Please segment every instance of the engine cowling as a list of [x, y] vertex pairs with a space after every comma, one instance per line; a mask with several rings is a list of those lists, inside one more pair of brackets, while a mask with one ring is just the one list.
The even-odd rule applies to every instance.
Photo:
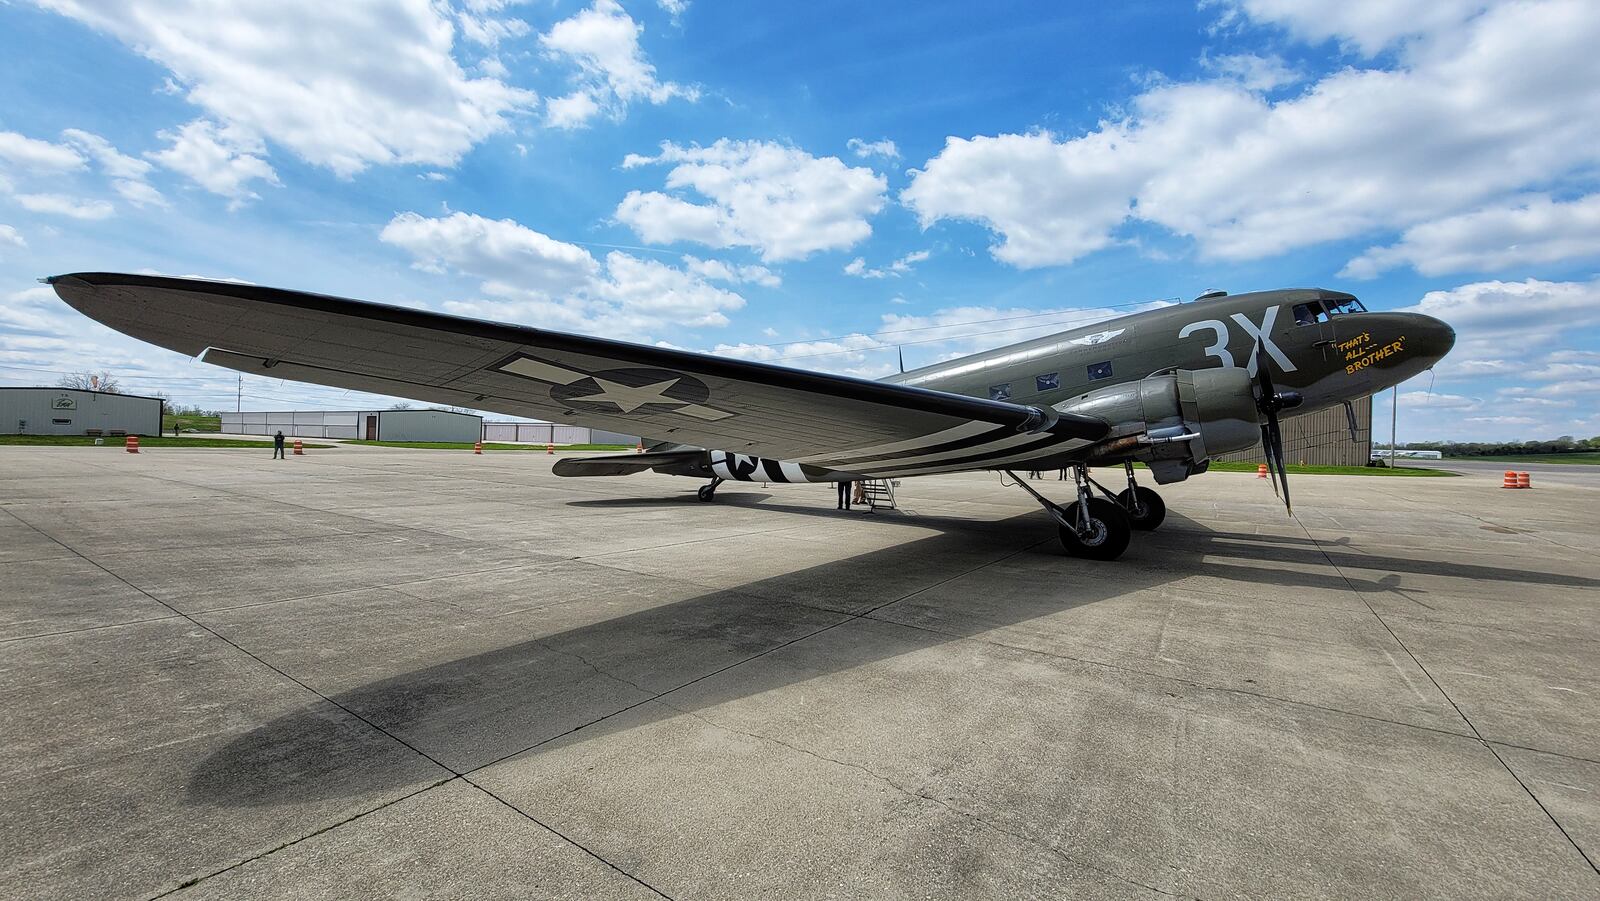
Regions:
[[1178, 370], [1096, 390], [1054, 406], [1058, 411], [1096, 417], [1107, 423], [1111, 430], [1107, 437], [1088, 449], [1090, 463], [1132, 459], [1147, 463], [1157, 483], [1166, 484], [1206, 470], [1213, 455], [1249, 448], [1260, 439], [1259, 414], [1250, 376], [1243, 368], [1227, 367], [1199, 370]]

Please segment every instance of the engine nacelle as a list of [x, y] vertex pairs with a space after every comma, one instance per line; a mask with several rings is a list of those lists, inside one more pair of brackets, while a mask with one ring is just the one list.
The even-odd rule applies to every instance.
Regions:
[[1177, 482], [1206, 469], [1212, 455], [1245, 449], [1260, 441], [1260, 421], [1251, 378], [1243, 368], [1228, 367], [1199, 370], [1178, 370], [1104, 388], [1055, 405], [1056, 411], [1098, 417], [1112, 428], [1107, 437], [1089, 449], [1090, 462], [1134, 459], [1148, 464], [1157, 483]]

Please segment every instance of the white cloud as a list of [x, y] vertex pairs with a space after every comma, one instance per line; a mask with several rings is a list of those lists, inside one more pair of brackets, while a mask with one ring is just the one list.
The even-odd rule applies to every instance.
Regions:
[[95, 220], [109, 218], [114, 212], [114, 206], [105, 200], [79, 198], [55, 193], [40, 193], [26, 194], [20, 193], [12, 196], [17, 203], [29, 211], [63, 216], [83, 220]]
[[690, 5], [689, 0], [657, 0], [658, 6], [670, 16], [674, 23], [677, 23]]
[[931, 255], [930, 251], [924, 250], [910, 253], [890, 263], [887, 267], [876, 269], [867, 266], [863, 257], [857, 257], [843, 268], [844, 274], [870, 279], [880, 279], [888, 277], [899, 277], [912, 271], [915, 265], [928, 259]]
[[1600, 256], [1600, 194], [1591, 194], [1569, 202], [1557, 202], [1544, 195], [1513, 205], [1492, 207], [1412, 226], [1395, 245], [1371, 248], [1347, 264], [1339, 275], [1356, 278], [1373, 278], [1390, 269], [1407, 264], [1426, 276], [1465, 271], [1494, 271], [1530, 264], [1549, 263]]
[[493, 220], [459, 211], [443, 218], [427, 218], [412, 211], [395, 215], [380, 234], [380, 240], [408, 251], [418, 267], [435, 271], [451, 269], [488, 281], [514, 285], [521, 291], [544, 296], [564, 294], [585, 285], [599, 272], [600, 265], [589, 252], [575, 245], [559, 241], [509, 219]]
[[14, 132], [0, 131], [0, 159], [13, 166], [23, 170], [44, 173], [61, 173], [83, 168], [85, 164], [84, 158], [71, 147], [26, 137]]
[[818, 251], [849, 248], [872, 234], [867, 219], [883, 207], [886, 179], [867, 168], [848, 167], [836, 157], [815, 157], [797, 148], [777, 143], [721, 139], [709, 147], [663, 144], [659, 156], [628, 155], [623, 168], [662, 163], [675, 163], [665, 182], [669, 189], [692, 190], [710, 201], [698, 204], [666, 193], [630, 191], [616, 209], [616, 217], [649, 243], [691, 241], [716, 247], [745, 246], [757, 249], [765, 261], [802, 259]]
[[746, 343], [716, 345], [710, 352], [717, 355], [760, 362], [775, 362], [800, 368], [826, 371], [866, 378], [875, 378], [896, 371], [896, 366], [884, 355], [873, 351], [883, 351], [893, 346], [868, 335], [857, 333], [840, 337], [809, 341], [792, 342], [775, 346]]
[[669, 322], [688, 327], [725, 326], [730, 322], [723, 311], [743, 308], [745, 301], [740, 295], [712, 285], [691, 273], [676, 269], [654, 260], [646, 260], [611, 251], [606, 258], [606, 278], [594, 290], [598, 296], [615, 304], [618, 309], [650, 321]]
[[[1193, 238], [1205, 257], [1254, 259], [1309, 245], [1454, 216], [1600, 164], [1593, 123], [1600, 120], [1600, 53], [1600, 4], [1578, 0], [1551, 0], [1499, 6], [1466, 20], [1461, 6], [1439, 20], [1420, 10], [1399, 32], [1359, 16], [1332, 18], [1359, 46], [1372, 47], [1415, 33], [1398, 44], [1398, 62], [1392, 69], [1344, 69], [1277, 103], [1229, 79], [1156, 85], [1131, 100], [1128, 113], [1076, 138], [1061, 138], [1047, 132], [953, 139], [917, 173], [901, 197], [926, 227], [945, 219], [978, 221], [1000, 236], [994, 256], [1021, 267], [1061, 264], [1112, 244], [1125, 221], [1144, 221]], [[1300, 28], [1313, 20], [1273, 3], [1244, 4], [1245, 11]]]
[[104, 137], [79, 129], [67, 129], [62, 133], [65, 140], [95, 162], [102, 173], [110, 179], [116, 192], [126, 200], [138, 206], [167, 206], [166, 198], [146, 180], [153, 168], [151, 163], [122, 153]]
[[1222, 80], [1233, 81], [1252, 91], [1269, 91], [1295, 83], [1302, 79], [1303, 75], [1288, 65], [1280, 56], [1263, 56], [1249, 53], [1212, 56], [1203, 52], [1200, 61], [1202, 67]]
[[274, 185], [281, 185], [274, 169], [259, 155], [265, 151], [262, 145], [234, 126], [219, 127], [214, 123], [201, 119], [186, 124], [176, 133], [163, 131], [158, 136], [171, 143], [167, 149], [150, 153], [149, 157], [164, 166], [188, 177], [207, 190], [231, 200], [230, 209], [259, 196], [249, 187], [252, 182], [259, 181]]
[[1215, 4], [1224, 8], [1224, 16], [1235, 20], [1242, 15], [1259, 22], [1281, 26], [1300, 39], [1315, 43], [1333, 38], [1349, 49], [1371, 56], [1398, 41], [1456, 27], [1490, 5], [1484, 0], [1221, 0]]
[[873, 156], [877, 156], [889, 160], [898, 160], [901, 155], [894, 141], [887, 139], [869, 142], [859, 138], [852, 138], [847, 141], [847, 146], [856, 156], [865, 158]]
[[564, 128], [578, 128], [603, 111], [619, 119], [629, 103], [640, 100], [660, 105], [677, 96], [694, 102], [699, 97], [698, 89], [656, 79], [656, 71], [639, 46], [639, 37], [643, 30], [614, 0], [596, 0], [590, 8], [558, 23], [538, 39], [549, 57], [577, 65], [579, 89], [546, 105], [549, 124]]
[[0, 245], [6, 245], [18, 248], [26, 249], [28, 245], [22, 235], [17, 229], [10, 225], [0, 224]]
[[682, 257], [686, 270], [703, 278], [731, 283], [751, 283], [766, 287], [776, 287], [781, 285], [781, 278], [775, 273], [765, 267], [757, 265], [737, 265], [718, 260], [704, 260], [688, 255]]
[[578, 91], [564, 97], [548, 99], [546, 109], [548, 124], [555, 128], [572, 129], [586, 126], [589, 120], [600, 113], [601, 107], [590, 93], [583, 91]]
[[[1434, 316], [1448, 323], [1457, 333], [1456, 347], [1435, 367], [1441, 374], [1457, 378], [1488, 377], [1529, 377], [1542, 353], [1575, 353], [1557, 345], [1584, 329], [1600, 324], [1600, 279], [1586, 282], [1552, 282], [1528, 278], [1520, 282], [1490, 281], [1465, 284], [1452, 289], [1427, 292], [1416, 305], [1405, 309]], [[1569, 363], [1579, 360], [1571, 356], [1551, 357], [1552, 362]]]
[[[447, 5], [427, 0], [329, 5], [321, 0], [237, 0], [222, 6], [202, 0], [37, 0], [38, 4], [112, 36], [169, 69], [190, 100], [214, 120], [275, 143], [307, 161], [348, 177], [371, 165], [403, 163], [450, 166], [475, 144], [508, 127], [508, 117], [535, 104], [536, 95], [493, 78], [469, 78], [451, 54], [456, 29]], [[495, 4], [470, 4], [482, 18]]]
[[147, 177], [152, 168], [150, 163], [121, 153], [109, 141], [98, 135], [79, 129], [67, 129], [61, 133], [66, 141], [94, 160], [108, 177], [116, 179], [141, 180]]
[[1402, 408], [1412, 408], [1418, 406], [1441, 410], [1475, 410], [1481, 408], [1483, 401], [1479, 398], [1460, 395], [1415, 391], [1409, 391], [1399, 395]]
[[712, 285], [708, 279], [762, 282], [772, 275], [761, 267], [736, 267], [686, 256], [684, 269], [618, 252], [608, 253], [603, 265], [584, 248], [552, 238], [509, 219], [493, 220], [461, 212], [433, 219], [409, 212], [396, 215], [382, 231], [381, 240], [406, 251], [420, 270], [456, 272], [481, 280], [482, 299], [454, 301], [445, 305], [451, 312], [613, 337], [648, 341], [653, 330], [665, 327], [720, 327], [728, 324], [727, 312], [742, 308], [746, 301], [737, 293]]

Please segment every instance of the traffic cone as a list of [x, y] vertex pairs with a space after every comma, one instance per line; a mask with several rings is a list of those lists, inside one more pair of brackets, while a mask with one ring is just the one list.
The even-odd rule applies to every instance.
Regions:
[[474, 455], [482, 455], [482, 441], [474, 443]]
[[297, 439], [293, 442], [293, 455], [304, 455], [303, 446], [301, 440]]
[[1268, 479], [1268, 466], [1263, 462], [1262, 464], [1258, 464], [1257, 477], [1259, 479]]
[[1518, 488], [1527, 489], [1531, 488], [1531, 480], [1529, 472], [1517, 472]]
[[127, 453], [139, 453], [139, 437], [136, 435], [127, 435], [125, 443]]
[[1520, 487], [1518, 476], [1515, 471], [1505, 471], [1503, 475], [1503, 480], [1502, 487], [1508, 489], [1515, 489]]

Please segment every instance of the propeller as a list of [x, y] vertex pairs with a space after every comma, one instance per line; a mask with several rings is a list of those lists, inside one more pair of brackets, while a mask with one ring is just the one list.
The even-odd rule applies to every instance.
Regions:
[[1303, 398], [1298, 392], [1290, 390], [1277, 391], [1274, 386], [1268, 362], [1262, 357], [1260, 344], [1256, 346], [1252, 360], [1255, 371], [1253, 391], [1257, 407], [1262, 417], [1261, 423], [1262, 443], [1275, 494], [1283, 499], [1287, 511], [1292, 514], [1284, 451], [1278, 413], [1301, 405]]

